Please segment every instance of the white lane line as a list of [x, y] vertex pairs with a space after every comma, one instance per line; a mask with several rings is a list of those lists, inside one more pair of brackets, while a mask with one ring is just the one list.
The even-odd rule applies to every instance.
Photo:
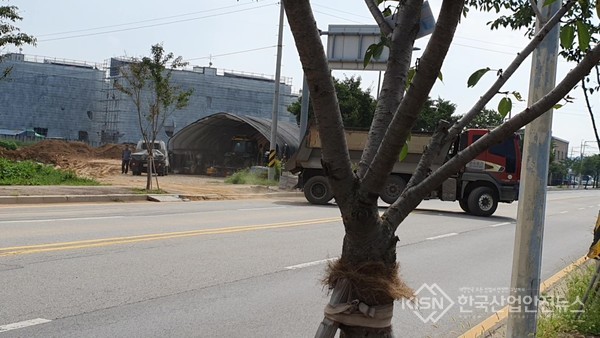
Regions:
[[426, 238], [426, 240], [434, 240], [444, 238], [451, 237], [459, 234], [457, 233], [447, 233], [449, 234], [445, 234], [437, 236]]
[[235, 209], [238, 211], [259, 211], [268, 210], [279, 209], [283, 209], [287, 207], [280, 206], [278, 207], [267, 207], [259, 208], [261, 207], [255, 208], [249, 208]]
[[125, 218], [125, 216], [101, 216], [99, 217], [93, 217], [71, 218], [66, 218], [48, 219], [44, 219], [34, 220], [36, 219], [28, 220], [16, 220], [0, 221], [0, 224], [15, 223], [38, 223], [47, 222], [68, 221], [72, 221], [93, 220], [116, 219]]
[[497, 227], [505, 225], [509, 225], [513, 223], [509, 222], [503, 222], [505, 223], [500, 223], [491, 225], [488, 227]]
[[594, 208], [594, 206], [588, 206], [588, 208]]
[[37, 319], [28, 320], [10, 324], [0, 326], [0, 333], [4, 332], [23, 328], [32, 326], [46, 323], [51, 322], [51, 320], [40, 318], [35, 318]]
[[569, 212], [567, 211], [563, 211], [559, 212], [559, 214], [565, 214]]
[[285, 267], [285, 269], [290, 270], [292, 270], [304, 268], [313, 266], [323, 264], [330, 261], [337, 259], [337, 257], [335, 258], [333, 258], [321, 260], [305, 263], [300, 264], [291, 266]]
[[584, 207], [580, 207], [580, 208], [577, 209], [579, 210], [584, 210], [585, 208]]

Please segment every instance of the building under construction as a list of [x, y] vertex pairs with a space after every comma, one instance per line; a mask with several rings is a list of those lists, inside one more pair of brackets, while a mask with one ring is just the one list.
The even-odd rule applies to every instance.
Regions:
[[[137, 110], [131, 98], [115, 89], [112, 83], [120, 78], [120, 68], [130, 63], [130, 59], [113, 58], [103, 64], [27, 56], [16, 53], [2, 55], [0, 66], [0, 74], [7, 72], [7, 76], [0, 80], [0, 130], [31, 130], [46, 137], [83, 141], [95, 145], [110, 143], [135, 143], [142, 138]], [[194, 89], [187, 108], [176, 111], [167, 118], [163, 128], [158, 133], [157, 138], [166, 141], [178, 131], [195, 121], [215, 113], [226, 112], [237, 115], [271, 119], [273, 106], [274, 80], [268, 76], [229, 71], [222, 71], [209, 67], [194, 67], [189, 69], [173, 71], [171, 81], [183, 90]], [[284, 78], [280, 84], [280, 97], [278, 111], [279, 120], [295, 123], [295, 117], [287, 111], [287, 107], [298, 98], [292, 94], [290, 80]]]

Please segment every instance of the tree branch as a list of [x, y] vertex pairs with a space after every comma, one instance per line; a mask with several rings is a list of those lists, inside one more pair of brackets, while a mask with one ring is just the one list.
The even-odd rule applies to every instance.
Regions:
[[559, 24], [560, 20], [576, 2], [576, 0], [568, 0], [561, 8], [539, 31], [529, 43], [515, 58], [502, 74], [495, 82], [463, 117], [452, 126], [445, 141], [452, 140], [464, 129], [466, 125], [474, 119], [496, 94], [527, 58], [532, 53], [548, 34], [555, 25]]
[[283, 0], [289, 25], [293, 34], [308, 85], [319, 132], [322, 143], [322, 164], [330, 180], [336, 181], [340, 184], [332, 184], [332, 189], [343, 215], [349, 210], [342, 210], [343, 206], [349, 206], [351, 203], [345, 203], [344, 199], [351, 198], [350, 194], [354, 185], [354, 177], [351, 167], [350, 157], [348, 152], [341, 115], [332, 78], [319, 32], [308, 0]]
[[[446, 148], [444, 147], [455, 140], [455, 139], [466, 126], [470, 122], [484, 109], [486, 105], [498, 92], [527, 58], [543, 40], [555, 25], [559, 24], [560, 20], [571, 7], [575, 4], [576, 0], [570, 0], [544, 25], [526, 47], [519, 53], [505, 71], [498, 78], [490, 88], [461, 119], [454, 124], [450, 130], [445, 132], [445, 138], [440, 138], [432, 137], [427, 149], [429, 150], [423, 154], [419, 163], [418, 168], [424, 172], [428, 172], [429, 168], [434, 157], [439, 154], [440, 150]], [[420, 175], [413, 175], [409, 183], [409, 187], [418, 184], [427, 176]]]
[[371, 14], [375, 20], [383, 34], [386, 36], [391, 35], [394, 29], [390, 25], [385, 19], [382, 13], [379, 9], [377, 4], [376, 4], [374, 0], [365, 0], [365, 2]]
[[388, 175], [391, 171], [407, 138], [432, 87], [437, 79], [443, 62], [450, 46], [464, 6], [464, 0], [444, 0], [441, 8], [436, 27], [423, 54], [419, 67], [405, 97], [396, 111], [374, 159], [368, 168], [364, 176], [362, 188], [371, 193], [378, 193], [383, 187]]
[[537, 4], [535, 0], [529, 0], [529, 2], [534, 12], [536, 17], [543, 21], [545, 21], [546, 18], [543, 15], [539, 9]]
[[585, 83], [585, 79], [582, 79], [581, 82], [585, 100], [586, 102], [587, 109], [590, 116], [592, 122], [592, 126], [595, 134], [597, 144], [600, 150], [600, 138], [599, 136], [597, 127], [593, 113], [593, 112], [587, 91], [586, 85]]
[[546, 95], [529, 107], [489, 133], [482, 137], [477, 141], [457, 154], [419, 184], [408, 190], [381, 216], [396, 230], [399, 225], [418, 204], [434, 189], [442, 184], [444, 180], [452, 174], [457, 172], [484, 150], [508, 137], [524, 126], [551, 109], [558, 102], [571, 91], [578, 82], [590, 72], [592, 68], [600, 62], [600, 45], [595, 45], [576, 67], [571, 70], [559, 84]]
[[376, 154], [395, 112], [404, 96], [407, 80], [407, 76], [410, 66], [415, 37], [418, 32], [419, 26], [419, 18], [423, 0], [409, 0], [399, 10], [397, 24], [393, 32], [389, 55], [382, 85], [366, 145], [361, 158], [359, 162], [358, 177], [363, 177]]

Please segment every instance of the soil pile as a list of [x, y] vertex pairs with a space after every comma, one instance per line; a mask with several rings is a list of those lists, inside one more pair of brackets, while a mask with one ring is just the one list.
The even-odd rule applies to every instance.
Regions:
[[82, 142], [78, 142], [54, 140], [44, 140], [29, 146], [23, 147], [13, 151], [0, 148], [0, 157], [18, 161], [28, 160], [53, 165], [58, 168], [74, 171], [78, 176], [94, 178], [97, 178], [120, 173], [120, 163], [121, 153], [124, 148], [124, 145], [109, 144], [96, 148], [92, 147], [87, 144]]

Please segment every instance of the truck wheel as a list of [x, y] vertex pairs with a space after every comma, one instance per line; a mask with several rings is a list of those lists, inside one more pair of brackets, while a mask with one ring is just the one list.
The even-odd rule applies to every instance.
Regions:
[[395, 202], [400, 196], [406, 186], [406, 183], [402, 177], [393, 175], [389, 177], [385, 184], [384, 188], [380, 195], [381, 199], [386, 203], [391, 204]]
[[468, 207], [468, 203], [467, 199], [463, 199], [465, 198], [459, 200], [459, 204], [462, 210], [466, 212], [466, 213], [470, 213], [470, 211]]
[[496, 211], [498, 204], [498, 198], [495, 193], [491, 188], [487, 187], [477, 187], [471, 191], [468, 197], [467, 203], [470, 213], [477, 216], [490, 216]]
[[310, 203], [315, 204], [326, 204], [333, 198], [333, 194], [327, 178], [323, 176], [314, 176], [309, 179], [304, 186], [304, 193], [305, 197]]

